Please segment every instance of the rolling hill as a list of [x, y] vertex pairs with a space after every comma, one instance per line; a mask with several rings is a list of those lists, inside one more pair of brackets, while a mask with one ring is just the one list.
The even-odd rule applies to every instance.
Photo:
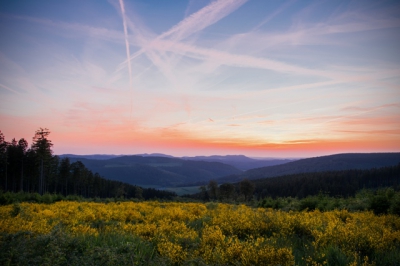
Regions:
[[104, 154], [99, 154], [83, 155], [67, 154], [63, 154], [58, 156], [61, 158], [63, 158], [67, 157], [71, 159], [74, 158], [81, 158], [97, 160], [105, 160], [122, 156], [122, 155]]
[[294, 159], [287, 159], [271, 158], [255, 159], [247, 157], [243, 155], [228, 155], [224, 156], [215, 155], [211, 156], [204, 156], [186, 157], [182, 157], [182, 159], [195, 161], [199, 161], [218, 162], [230, 165], [241, 170], [247, 170], [257, 168], [270, 166], [283, 164], [288, 162], [295, 161]]
[[[243, 155], [227, 155], [223, 156], [219, 155], [206, 156], [182, 157], [172, 157], [174, 156], [158, 153], [153, 153], [149, 154], [145, 153], [146, 154], [136, 154], [133, 156], [148, 157], [161, 157], [174, 158], [193, 161], [218, 162], [232, 166], [243, 171], [251, 169], [282, 164], [297, 160], [298, 159], [272, 158], [260, 158], [256, 159], [247, 157]], [[102, 154], [84, 155], [64, 154], [59, 157], [80, 158], [99, 160], [105, 160], [124, 156], [125, 155]]]
[[241, 174], [228, 176], [217, 179], [219, 183], [231, 182], [230, 183], [238, 182], [244, 178], [253, 179], [257, 179], [281, 176], [302, 173], [309, 173], [329, 171], [335, 171], [357, 169], [369, 169], [397, 165], [400, 161], [400, 153], [350, 153], [346, 154], [339, 154], [333, 155], [302, 159], [284, 164], [248, 170]]
[[78, 156], [60, 156], [63, 157], [69, 157], [71, 162], [80, 161], [90, 170], [98, 173], [108, 179], [122, 181], [130, 184], [148, 187], [159, 187], [180, 185], [185, 183], [206, 182], [212, 179], [216, 179], [224, 176], [243, 173], [242, 171], [230, 165], [217, 162], [194, 161], [168, 157], [142, 156], [136, 156], [124, 156], [107, 159], [98, 160], [76, 157]]

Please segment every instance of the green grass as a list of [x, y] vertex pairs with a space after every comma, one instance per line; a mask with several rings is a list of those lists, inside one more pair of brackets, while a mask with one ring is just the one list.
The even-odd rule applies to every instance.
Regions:
[[166, 265], [165, 260], [159, 257], [153, 244], [148, 242], [143, 241], [133, 236], [113, 234], [103, 234], [96, 236], [75, 237], [67, 234], [59, 230], [54, 230], [51, 234], [36, 236], [28, 232], [21, 232], [14, 234], [0, 234], [0, 265]]
[[163, 188], [163, 190], [174, 192], [179, 196], [181, 196], [187, 194], [194, 194], [200, 192], [200, 186], [190, 186], [188, 187], [171, 187]]

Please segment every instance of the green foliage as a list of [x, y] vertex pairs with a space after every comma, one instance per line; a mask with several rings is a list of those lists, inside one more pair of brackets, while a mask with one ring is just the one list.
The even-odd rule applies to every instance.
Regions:
[[308, 197], [306, 198], [305, 198], [300, 201], [299, 208], [300, 211], [305, 210], [311, 211], [316, 209], [318, 204], [318, 199], [315, 197]]
[[[258, 199], [263, 198], [270, 197], [274, 198], [279, 197], [292, 197], [303, 198], [320, 194], [321, 191], [335, 197], [345, 197], [354, 196], [363, 189], [375, 189], [392, 187], [392, 189], [387, 191], [385, 195], [390, 200], [396, 190], [400, 190], [400, 164], [392, 166], [375, 169], [359, 170], [349, 170], [337, 171], [302, 173], [284, 176], [252, 180], [255, 186], [254, 194]], [[358, 195], [364, 197], [368, 195]]]
[[245, 198], [245, 200], [249, 200], [253, 194], [255, 187], [253, 183], [254, 182], [252, 182], [246, 178], [239, 183], [239, 186], [241, 194], [243, 194]]
[[206, 208], [209, 210], [214, 210], [218, 207], [218, 203], [212, 202], [210, 202], [206, 204]]
[[344, 253], [342, 249], [335, 245], [336, 246], [329, 246], [325, 251], [326, 256], [328, 264], [329, 265], [349, 265], [351, 261], [351, 259]]
[[[254, 209], [242, 205], [232, 205], [212, 202], [204, 204], [180, 205], [182, 217], [173, 222], [181, 221], [186, 227], [196, 231], [194, 236], [185, 235], [177, 236], [174, 227], [170, 227], [171, 217], [176, 217], [177, 204], [157, 204], [153, 202], [146, 205], [130, 203], [130, 207], [121, 209], [120, 215], [133, 209], [135, 205], [143, 205], [137, 209], [142, 211], [139, 226], [143, 223], [157, 225], [152, 230], [158, 231], [151, 240], [147, 234], [141, 235], [140, 231], [132, 231], [130, 226], [139, 220], [127, 220], [123, 217], [109, 219], [110, 209], [94, 220], [87, 221], [85, 216], [67, 221], [65, 217], [52, 229], [48, 229], [47, 234], [40, 235], [29, 232], [9, 233], [0, 233], [0, 265], [261, 265], [258, 263], [247, 263], [246, 259], [251, 259], [259, 254], [258, 249], [273, 255], [266, 263], [270, 265], [369, 265], [383, 266], [397, 265], [400, 260], [400, 243], [397, 238], [399, 218], [391, 215], [377, 217], [372, 212], [352, 213], [345, 211], [336, 211], [328, 213], [314, 212], [288, 212]], [[323, 194], [299, 200], [292, 198], [263, 199], [259, 204], [276, 208], [301, 207], [301, 202], [312, 202], [316, 208], [330, 208], [335, 199]], [[16, 204], [2, 208], [12, 216], [24, 219], [29, 217], [30, 210], [36, 216], [40, 207], [34, 206], [29, 210], [26, 204]], [[392, 202], [398, 198], [399, 194], [388, 190], [382, 190], [364, 194], [371, 198], [384, 195]], [[167, 247], [172, 254], [177, 247], [182, 247], [181, 251], [189, 255], [178, 261], [174, 261], [162, 250]], [[92, 229], [97, 229], [95, 233], [75, 234], [71, 227], [86, 224]], [[86, 204], [76, 204], [76, 209], [70, 209], [75, 214], [105, 206], [90, 206]], [[281, 264], [277, 261], [283, 253], [282, 247], [294, 258], [289, 263]], [[194, 219], [189, 219], [196, 209], [204, 213]], [[50, 213], [55, 213], [48, 204], [43, 204], [42, 214], [46, 209]], [[208, 250], [216, 255], [211, 261], [203, 250]], [[228, 256], [224, 262], [220, 259], [227, 254], [238, 254], [239, 256]], [[123, 205], [118, 203], [108, 207], [114, 210]], [[394, 238], [382, 230], [390, 228]], [[122, 230], [124, 222], [131, 229], [127, 231]], [[228, 253], [233, 247], [236, 253]], [[156, 209], [157, 217], [151, 214]], [[158, 219], [159, 215], [167, 219]], [[174, 256], [180, 257], [179, 251]], [[77, 224], [72, 226], [71, 221]]]
[[[220, 182], [237, 182], [246, 177], [252, 180], [266, 178], [289, 176], [301, 173], [325, 173], [326, 177], [328, 172], [340, 172], [345, 173], [344, 178], [357, 175], [367, 169], [369, 175], [373, 176], [376, 169], [388, 167], [399, 164], [400, 160], [400, 152], [395, 153], [365, 153], [339, 154], [303, 159], [298, 160], [284, 164], [258, 168], [249, 170], [238, 176], [228, 176]], [[388, 186], [390, 181], [386, 179], [386, 176], [381, 176], [384, 177], [376, 181], [378, 186]], [[298, 190], [302, 188], [297, 187]]]
[[391, 205], [389, 211], [392, 214], [400, 215], [400, 193], [398, 193], [392, 198]]
[[15, 203], [14, 205], [13, 203], [13, 207], [12, 210], [10, 214], [12, 217], [16, 217], [21, 211], [22, 209], [19, 203]]
[[37, 236], [27, 232], [22, 232], [14, 234], [2, 234], [0, 237], [0, 264], [3, 265], [160, 265], [164, 264], [163, 260], [158, 257], [154, 247], [151, 243], [143, 241], [137, 238], [132, 236], [113, 234], [102, 234], [97, 236], [74, 237], [59, 230], [55, 230], [50, 234]]
[[218, 197], [219, 192], [218, 187], [218, 183], [214, 180], [210, 180], [207, 186], [208, 190], [208, 192], [210, 196], [211, 199], [216, 200]]
[[387, 213], [390, 206], [390, 202], [388, 198], [384, 195], [376, 195], [371, 199], [370, 206], [369, 208], [376, 214], [385, 214]]
[[228, 183], [224, 183], [219, 186], [220, 198], [223, 200], [228, 200], [233, 198], [235, 192], [235, 188], [233, 184]]
[[325, 194], [320, 193], [318, 196], [311, 196], [301, 199], [288, 197], [284, 198], [279, 197], [275, 199], [267, 197], [259, 201], [257, 207], [277, 209], [288, 211], [305, 211], [303, 210], [311, 211], [317, 209], [320, 211], [329, 211], [339, 209], [351, 211], [355, 212], [368, 210], [372, 211], [376, 214], [388, 214], [386, 213], [400, 215], [400, 192], [395, 191], [391, 188], [381, 189], [377, 191], [363, 189], [353, 197], [342, 198], [340, 197], [331, 197]]
[[[71, 163], [68, 158], [61, 159], [57, 156], [53, 156], [51, 148], [53, 144], [48, 138], [50, 133], [48, 129], [41, 128], [35, 132], [31, 148], [27, 150], [28, 144], [25, 139], [21, 139], [17, 142], [14, 138], [10, 143], [4, 141], [4, 135], [0, 132], [0, 189], [7, 192], [20, 193], [27, 191], [40, 193], [36, 195], [29, 194], [29, 200], [25, 194], [11, 195], [0, 193], [0, 204], [10, 204], [17, 201], [28, 201], [50, 203], [64, 199], [65, 196], [74, 195], [68, 200], [81, 200], [82, 197], [88, 198], [92, 197], [107, 198], [134, 198], [141, 199], [164, 198], [172, 199], [177, 194], [167, 191], [161, 191], [153, 189], [144, 189], [137, 186], [113, 180], [106, 180], [97, 173], [93, 173], [79, 160]], [[113, 172], [113, 176], [118, 175]]]

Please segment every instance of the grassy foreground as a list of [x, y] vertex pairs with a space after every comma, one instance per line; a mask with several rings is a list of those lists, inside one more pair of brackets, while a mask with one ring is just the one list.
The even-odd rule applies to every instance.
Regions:
[[371, 212], [349, 212], [345, 210], [301, 212], [284, 211], [218, 203], [188, 203], [130, 202], [110, 203], [72, 202], [61, 201], [53, 204], [21, 203], [0, 207], [0, 265], [7, 265], [397, 265], [400, 260], [400, 217], [396, 215], [382, 215], [378, 216]]

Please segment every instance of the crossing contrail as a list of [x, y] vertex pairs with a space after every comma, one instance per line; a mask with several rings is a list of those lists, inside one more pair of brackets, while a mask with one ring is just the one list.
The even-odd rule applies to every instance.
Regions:
[[128, 38], [128, 34], [126, 20], [125, 9], [123, 0], [119, 0], [119, 4], [120, 4], [123, 22], [124, 33], [125, 39], [126, 50], [128, 63], [129, 79], [129, 87], [131, 91], [131, 108], [130, 115], [132, 116], [133, 99], [132, 82], [132, 72], [130, 56], [129, 43]]

